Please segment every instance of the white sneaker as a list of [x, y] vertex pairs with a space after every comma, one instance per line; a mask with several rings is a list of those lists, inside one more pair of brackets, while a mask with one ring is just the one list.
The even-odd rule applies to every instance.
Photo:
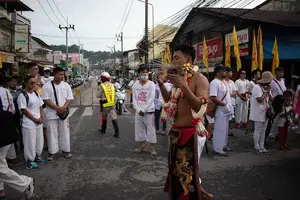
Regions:
[[261, 151], [261, 153], [268, 153], [269, 151], [267, 149], [263, 148], [259, 151]]
[[34, 182], [35, 182], [33, 178], [31, 178], [31, 181], [28, 187], [23, 193], [21, 196], [21, 199], [19, 200], [29, 200], [33, 198], [34, 190]]

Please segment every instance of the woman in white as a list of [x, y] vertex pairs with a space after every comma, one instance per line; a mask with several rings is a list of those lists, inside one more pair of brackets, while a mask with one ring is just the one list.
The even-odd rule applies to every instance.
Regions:
[[24, 156], [26, 163], [26, 169], [39, 169], [38, 164], [42, 164], [48, 161], [41, 159], [42, 152], [44, 143], [43, 132], [43, 102], [36, 91], [33, 90], [36, 84], [36, 80], [34, 76], [26, 76], [24, 82], [26, 86], [24, 91], [20, 94], [17, 100], [19, 109], [23, 115], [22, 126], [22, 130], [24, 149]]
[[[31, 199], [33, 195], [34, 189], [34, 182], [33, 178], [19, 174], [9, 168], [6, 160], [6, 156], [11, 145], [8, 145], [0, 147], [0, 197], [1, 199], [6, 197], [6, 194], [4, 190], [4, 185], [11, 187], [11, 188], [20, 193], [22, 193], [21, 195], [21, 199]], [[13, 98], [9, 91], [8, 90], [4, 88], [5, 78], [1, 73], [0, 75], [0, 106], [2, 106], [2, 110], [10, 112], [15, 113], [15, 108], [13, 102]]]
[[271, 88], [270, 84], [273, 78], [273, 76], [271, 72], [267, 71], [262, 73], [262, 77], [254, 87], [253, 87], [251, 99], [250, 118], [250, 120], [254, 121], [255, 130], [253, 135], [254, 145], [255, 150], [256, 150], [260, 153], [264, 153], [269, 152], [265, 149], [264, 145], [265, 141], [265, 133], [267, 126], [268, 122], [268, 118], [266, 117], [266, 113], [269, 106], [269, 101], [270, 101], [274, 100], [270, 92]]
[[135, 141], [140, 143], [141, 147], [135, 150], [137, 153], [145, 151], [146, 145], [148, 143], [150, 144], [151, 154], [152, 156], [156, 156], [156, 152], [154, 146], [157, 141], [154, 121], [155, 103], [154, 105], [155, 95], [155, 85], [153, 81], [148, 80], [148, 75], [149, 73], [148, 68], [141, 67], [138, 71], [140, 77], [139, 81], [134, 84], [132, 88], [133, 94], [133, 106], [136, 111], [135, 120]]

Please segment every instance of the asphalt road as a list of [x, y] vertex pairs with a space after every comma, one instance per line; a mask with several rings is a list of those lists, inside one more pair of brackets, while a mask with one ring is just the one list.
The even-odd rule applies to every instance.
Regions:
[[[113, 139], [113, 126], [109, 124], [107, 135], [102, 135], [98, 132], [99, 124], [99, 105], [91, 106], [91, 89], [82, 89], [83, 99], [82, 106], [73, 104], [70, 121], [73, 158], [67, 160], [59, 156], [55, 161], [42, 166], [42, 170], [34, 171], [25, 170], [23, 163], [10, 166], [21, 174], [25, 174], [36, 178], [36, 193], [44, 200], [153, 200], [167, 200], [167, 194], [163, 190], [167, 168], [167, 138], [163, 136], [158, 136], [157, 151], [157, 157], [153, 158], [148, 153], [136, 154], [132, 151], [138, 146], [134, 141], [134, 118], [132, 109], [119, 118], [119, 124], [121, 132], [121, 139]], [[252, 133], [246, 135], [243, 131], [233, 130], [235, 137], [230, 137], [229, 142], [233, 150], [227, 158], [214, 156], [210, 151], [208, 156], [204, 150], [200, 167], [202, 180], [206, 189], [215, 195], [215, 200], [300, 200], [300, 194], [298, 190], [300, 178], [300, 137], [293, 133], [289, 134], [291, 142], [294, 148], [288, 152], [279, 152], [274, 144], [269, 154], [259, 155], [253, 152]], [[7, 200], [16, 199], [15, 192], [7, 188], [8, 194]], [[211, 151], [211, 142], [208, 147]]]

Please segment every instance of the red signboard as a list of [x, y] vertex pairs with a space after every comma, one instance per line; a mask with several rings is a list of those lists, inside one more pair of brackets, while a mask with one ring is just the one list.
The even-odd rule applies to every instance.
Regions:
[[[206, 40], [206, 42], [208, 49], [208, 59], [216, 58], [221, 57], [222, 57], [222, 38], [213, 38], [215, 39]], [[196, 61], [198, 61], [202, 60], [203, 56], [203, 42], [202, 42], [195, 44], [196, 54]]]
[[[239, 47], [240, 55], [241, 57], [246, 56], [250, 55], [249, 54], [249, 47], [248, 43], [244, 43], [246, 44], [240, 44]], [[232, 45], [231, 50], [231, 54], [234, 58], [234, 52], [233, 48], [234, 49]]]

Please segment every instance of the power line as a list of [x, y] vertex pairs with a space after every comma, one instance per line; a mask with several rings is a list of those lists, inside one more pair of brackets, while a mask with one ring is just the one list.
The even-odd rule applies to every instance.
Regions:
[[47, 3], [54, 14], [58, 21], [62, 24], [65, 24], [63, 23], [62, 22], [58, 17], [50, 4], [48, 0], [46, 0]]
[[52, 1], [59, 12], [63, 19], [67, 22], [66, 18], [62, 15], [62, 13], [57, 5], [54, 0], [52, 0]]
[[117, 30], [116, 34], [116, 36], [119, 32], [120, 27], [121, 29], [122, 23], [126, 14], [127, 9], [129, 5], [130, 0], [127, 0], [127, 2], [123, 15]]
[[49, 16], [42, 5], [39, 0], [37, 0], [43, 11], [46, 15], [53, 25], [57, 28], [57, 26]]
[[126, 23], [130, 12], [133, 4], [133, 0], [132, 0], [128, 11], [124, 22], [122, 27], [120, 31], [121, 32], [122, 32], [124, 27]]
[[[77, 36], [79, 37], [72, 37], [74, 38], [85, 39], [100, 40], [113, 40], [116, 38], [102, 37], [83, 37]], [[32, 33], [32, 35], [44, 37], [62, 38], [64, 38], [64, 36], [55, 35], [51, 35], [36, 33]], [[127, 39], [133, 38], [137, 38], [142, 36], [143, 35], [140, 35], [136, 36], [128, 36], [123, 38], [129, 38]]]

